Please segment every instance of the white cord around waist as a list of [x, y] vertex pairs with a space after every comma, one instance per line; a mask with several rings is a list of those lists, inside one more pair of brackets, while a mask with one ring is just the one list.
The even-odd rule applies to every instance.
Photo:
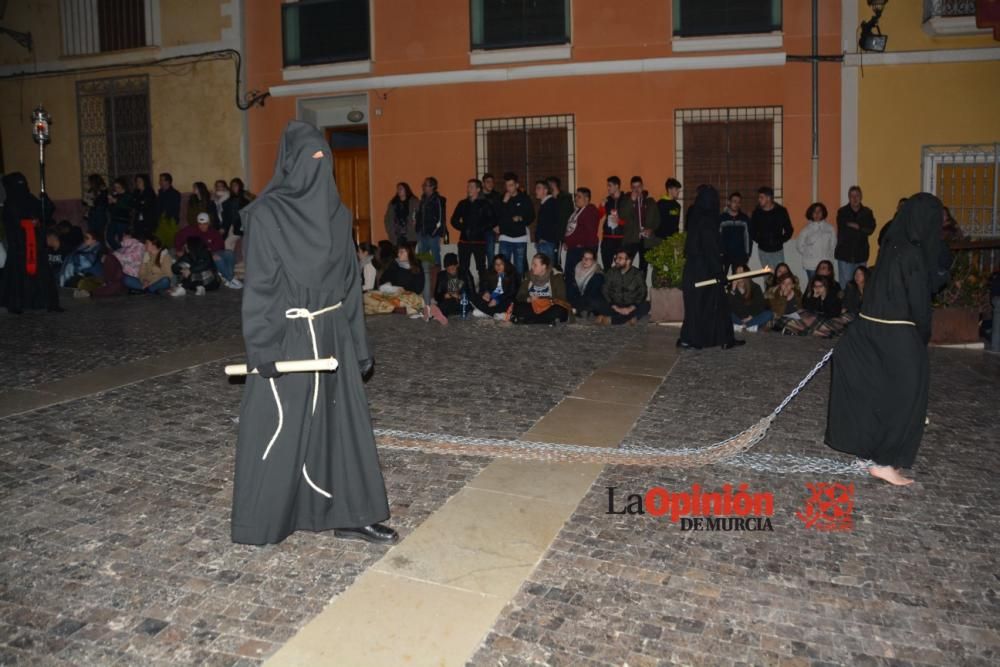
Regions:
[[[342, 305], [342, 301], [337, 304], [317, 311], [310, 311], [304, 308], [293, 308], [286, 310], [285, 315], [287, 319], [306, 319], [308, 326], [315, 359], [319, 359], [318, 345], [315, 331], [313, 321], [317, 316], [339, 309]], [[314, 384], [312, 408], [312, 414], [315, 414], [317, 406], [320, 381], [320, 372], [314, 372]]]
[[916, 326], [914, 322], [910, 321], [902, 320], [889, 320], [872, 317], [861, 313], [860, 317], [867, 320], [883, 324]]

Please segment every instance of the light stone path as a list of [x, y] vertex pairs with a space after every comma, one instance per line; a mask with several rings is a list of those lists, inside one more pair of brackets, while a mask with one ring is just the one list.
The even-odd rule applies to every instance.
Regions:
[[[498, 459], [490, 464], [356, 581], [279, 650], [266, 664], [278, 666], [345, 665], [356, 667], [402, 665], [462, 666], [471, 658], [503, 609], [526, 581], [602, 470], [603, 465], [523, 462]], [[527, 440], [584, 444], [596, 447], [618, 447], [676, 361], [675, 337], [651, 327], [645, 339], [622, 350], [521, 436]]]

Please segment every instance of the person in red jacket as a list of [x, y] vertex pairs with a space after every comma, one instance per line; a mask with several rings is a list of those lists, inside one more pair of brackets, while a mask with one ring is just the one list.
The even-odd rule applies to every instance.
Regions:
[[598, 230], [600, 219], [600, 210], [591, 203], [591, 192], [589, 188], [582, 187], [577, 189], [574, 197], [575, 209], [567, 222], [566, 231], [563, 243], [566, 249], [565, 271], [566, 275], [572, 276], [576, 265], [582, 257], [585, 251], [590, 250], [596, 255], [599, 243], [598, 236]]
[[184, 255], [184, 246], [190, 237], [200, 237], [204, 243], [205, 247], [211, 252], [213, 261], [222, 279], [222, 284], [232, 289], [241, 289], [243, 285], [234, 275], [235, 264], [233, 252], [225, 250], [225, 242], [221, 233], [212, 225], [209, 213], [204, 212], [197, 214], [197, 225], [189, 225], [181, 229], [177, 234], [174, 242], [176, 255], [178, 259]]

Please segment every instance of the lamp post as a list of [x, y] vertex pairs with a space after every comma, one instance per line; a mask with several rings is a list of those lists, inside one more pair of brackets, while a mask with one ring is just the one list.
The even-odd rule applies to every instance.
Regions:
[[45, 145], [50, 142], [50, 128], [51, 118], [41, 104], [32, 112], [32, 135], [34, 140], [39, 146], [40, 190], [40, 197], [42, 209], [42, 225], [44, 225], [46, 220], [46, 213], [45, 208], [47, 197], [45, 183]]

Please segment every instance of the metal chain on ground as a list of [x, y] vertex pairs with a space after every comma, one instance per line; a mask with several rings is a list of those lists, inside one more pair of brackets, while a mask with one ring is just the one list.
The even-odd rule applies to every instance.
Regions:
[[764, 438], [774, 420], [829, 361], [833, 353], [832, 348], [824, 356], [772, 412], [741, 433], [722, 441], [705, 446], [666, 450], [650, 447], [634, 447], [615, 449], [570, 444], [535, 442], [521, 440], [481, 438], [434, 433], [422, 433], [391, 429], [375, 429], [379, 445], [383, 448], [420, 450], [426, 452], [564, 462], [573, 462], [689, 468], [732, 461], [743, 467], [773, 471], [777, 468], [792, 472], [815, 472], [850, 473], [863, 470], [860, 463], [847, 464], [821, 458], [766, 454], [741, 456]]

